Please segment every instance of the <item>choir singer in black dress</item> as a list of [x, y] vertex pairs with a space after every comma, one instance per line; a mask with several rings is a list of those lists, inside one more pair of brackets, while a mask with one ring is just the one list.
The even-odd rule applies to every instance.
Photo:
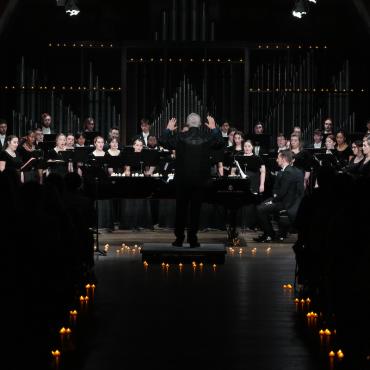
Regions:
[[[185, 227], [187, 223], [187, 239], [191, 247], [199, 247], [200, 245], [198, 241], [197, 234], [199, 226], [199, 219], [203, 194], [210, 179], [211, 173], [210, 157], [212, 148], [216, 148], [223, 145], [223, 139], [213, 117], [208, 116], [206, 125], [211, 132], [202, 131], [200, 128], [201, 124], [201, 119], [199, 115], [195, 113], [191, 113], [187, 118], [188, 131], [175, 134], [176, 126], [176, 119], [172, 118], [168, 123], [167, 128], [160, 140], [161, 145], [171, 150], [176, 150], [175, 174], [176, 192], [176, 209], [175, 232], [176, 239], [172, 244], [175, 246], [182, 246], [185, 238]], [[190, 207], [190, 217], [189, 222], [186, 222], [187, 214]]]

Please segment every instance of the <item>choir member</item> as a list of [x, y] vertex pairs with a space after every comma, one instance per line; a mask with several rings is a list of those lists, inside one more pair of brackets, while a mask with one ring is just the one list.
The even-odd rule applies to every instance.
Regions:
[[67, 163], [62, 153], [66, 152], [66, 137], [62, 132], [56, 136], [56, 146], [48, 152], [48, 158], [47, 162], [48, 168], [50, 173], [57, 173], [63, 176], [70, 170], [70, 163]]
[[369, 135], [365, 137], [363, 141], [363, 148], [364, 160], [359, 167], [359, 175], [369, 178], [370, 176], [370, 135]]
[[13, 135], [9, 135], [6, 140], [6, 144], [5, 149], [0, 152], [0, 173], [6, 169], [10, 171], [14, 171], [19, 172], [22, 166], [22, 161], [20, 156], [17, 152], [19, 142], [18, 137]]
[[304, 174], [304, 184], [305, 190], [308, 186], [311, 172], [311, 159], [310, 155], [307, 151], [303, 149], [300, 136], [296, 134], [292, 134], [290, 140], [290, 148], [293, 154], [293, 165], [301, 170]]
[[29, 163], [30, 164], [25, 166], [22, 172], [24, 180], [24, 182], [35, 180], [39, 180], [41, 183], [42, 174], [42, 170], [40, 161], [41, 153], [41, 149], [37, 150], [35, 144], [36, 136], [33, 130], [28, 131], [24, 141], [22, 145], [18, 146], [18, 151], [22, 159], [23, 164]]
[[279, 151], [283, 150], [289, 149], [288, 141], [284, 133], [279, 133], [277, 136], [276, 140], [277, 148], [277, 152], [281, 152]]
[[37, 128], [34, 130], [35, 136], [35, 145], [38, 150], [40, 147], [40, 143], [43, 143], [44, 137], [44, 135], [41, 128]]
[[66, 149], [74, 149], [75, 145], [75, 138], [73, 134], [72, 133], [68, 133], [66, 137]]
[[0, 151], [4, 149], [6, 145], [7, 127], [7, 121], [4, 119], [0, 119]]
[[143, 142], [146, 147], [147, 145], [147, 141], [150, 134], [151, 125], [150, 121], [146, 118], [142, 118], [140, 122], [140, 124], [141, 132], [133, 139], [139, 139]]
[[324, 125], [323, 140], [325, 140], [328, 135], [333, 135], [334, 131], [333, 128], [333, 120], [329, 117], [327, 117], [324, 121]]
[[230, 126], [231, 125], [227, 122], [224, 122], [221, 127], [221, 133], [223, 138], [227, 138], [225, 139], [227, 140], [229, 132]]
[[41, 125], [42, 133], [45, 135], [53, 134], [54, 132], [52, 128], [52, 118], [50, 114], [48, 113], [43, 113], [41, 116]]
[[353, 156], [350, 160], [348, 166], [345, 168], [345, 172], [355, 176], [358, 175], [358, 170], [362, 164], [365, 158], [364, 159], [363, 148], [363, 141], [359, 140], [356, 140], [356, 141], [352, 143], [352, 148]]
[[341, 168], [345, 167], [349, 162], [353, 155], [352, 151], [350, 147], [347, 142], [347, 137], [346, 133], [342, 130], [339, 130], [336, 135], [336, 155], [339, 162], [339, 164]]
[[86, 137], [84, 133], [83, 132], [79, 132], [77, 133], [75, 138], [76, 142], [75, 147], [85, 147], [86, 145]]
[[120, 173], [122, 169], [122, 167], [119, 160], [115, 161], [114, 159], [118, 159], [121, 158], [120, 153], [121, 155], [121, 151], [119, 148], [119, 143], [117, 138], [115, 137], [114, 137], [110, 139], [109, 144], [109, 148], [106, 152], [108, 167], [108, 174], [116, 173]]
[[312, 148], [317, 149], [321, 149], [324, 147], [322, 131], [319, 129], [315, 129], [313, 133], [313, 143]]
[[94, 132], [95, 130], [95, 121], [92, 117], [88, 117], [84, 120], [83, 127], [83, 131], [86, 132]]

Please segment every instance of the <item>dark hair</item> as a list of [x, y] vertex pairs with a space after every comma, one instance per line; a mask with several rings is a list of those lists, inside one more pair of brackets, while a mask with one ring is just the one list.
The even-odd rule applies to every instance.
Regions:
[[82, 138], [86, 139], [86, 135], [82, 132], [77, 132], [75, 136], [76, 139], [79, 139], [77, 138], [84, 137]]
[[34, 130], [28, 130], [26, 134], [26, 137], [32, 135], [30, 134], [34, 134]]
[[[243, 147], [245, 139], [244, 134], [242, 131], [235, 131], [233, 138], [233, 142], [234, 141], [235, 135], [240, 135], [241, 137], [241, 144]], [[234, 143], [233, 144], [234, 146]]]
[[254, 128], [259, 125], [261, 125], [263, 128], [264, 124], [264, 123], [260, 121], [258, 121], [254, 126]]
[[146, 118], [143, 118], [140, 120], [140, 124], [146, 124], [151, 125], [150, 121], [148, 121], [150, 120]]
[[284, 139], [286, 139], [286, 135], [283, 133], [281, 132], [277, 134], [277, 137], [284, 137]]
[[320, 129], [315, 129], [313, 133], [315, 135], [323, 136], [322, 135], [322, 130]]
[[329, 138], [336, 143], [336, 139], [334, 135], [330, 134], [331, 135], [327, 135], [326, 139]]
[[110, 143], [115, 140], [115, 142], [116, 140], [118, 144], [119, 142], [119, 138], [115, 137], [111, 138], [108, 139], [108, 144], [112, 144]]
[[43, 120], [47, 117], [49, 116], [50, 117], [52, 116], [48, 113], [46, 112], [41, 115], [41, 119]]
[[336, 132], [335, 136], [339, 135], [337, 134], [342, 134], [344, 138], [344, 143], [347, 143], [347, 136], [346, 132], [342, 129], [340, 129]]
[[109, 130], [109, 132], [113, 132], [111, 131], [115, 130], [119, 131], [119, 128], [117, 127], [111, 127]]
[[7, 126], [7, 121], [5, 119], [1, 118], [0, 119], [0, 124], [6, 124]]
[[95, 121], [93, 117], [89, 117], [85, 118], [85, 119], [83, 123], [84, 127], [87, 123], [91, 123], [91, 122], [95, 124]]
[[328, 120], [330, 120], [333, 125], [333, 119], [330, 117], [326, 117], [324, 120], [324, 122]]
[[293, 155], [291, 151], [292, 150], [286, 149], [282, 150], [281, 150], [278, 155], [279, 155], [283, 158], [289, 163], [291, 163], [293, 159]]
[[4, 144], [4, 149], [6, 149], [11, 141], [12, 140], [15, 138], [19, 139], [18, 138], [18, 137], [14, 135], [9, 135], [6, 137], [5, 146]]
[[237, 130], [237, 128], [233, 127], [229, 127], [229, 133], [232, 132], [236, 132]]
[[357, 140], [353, 142], [354, 145], [360, 148], [364, 147], [363, 146], [363, 141], [361, 140]]
[[74, 136], [74, 134], [70, 132], [68, 133], [67, 133], [66, 137], [71, 136], [75, 137]]
[[136, 141], [140, 141], [143, 145], [144, 147], [145, 145], [145, 144], [143, 140], [138, 137], [136, 138], [134, 138], [132, 142], [132, 145], [134, 145]]

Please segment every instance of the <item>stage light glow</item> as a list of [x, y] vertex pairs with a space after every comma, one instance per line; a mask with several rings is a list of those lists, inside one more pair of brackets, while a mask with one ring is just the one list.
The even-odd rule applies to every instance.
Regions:
[[71, 16], [75, 16], [79, 14], [80, 13], [80, 9], [77, 6], [75, 0], [68, 0], [65, 5], [65, 9], [66, 13], [70, 15]]
[[296, 0], [295, 6], [294, 7], [292, 11], [292, 14], [293, 16], [301, 19], [304, 16], [302, 15], [306, 15], [308, 11], [307, 5], [305, 1], [306, 0]]

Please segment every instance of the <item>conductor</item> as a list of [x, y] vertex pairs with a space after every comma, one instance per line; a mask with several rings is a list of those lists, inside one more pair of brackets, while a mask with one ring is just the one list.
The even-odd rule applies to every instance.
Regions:
[[[176, 200], [176, 209], [175, 232], [176, 239], [172, 244], [173, 246], [182, 247], [185, 237], [185, 227], [187, 224], [187, 240], [191, 248], [200, 246], [197, 236], [199, 225], [199, 219], [203, 194], [207, 184], [210, 180], [211, 176], [211, 172], [210, 153], [212, 149], [223, 145], [223, 140], [220, 132], [216, 125], [214, 118], [210, 116], [206, 117], [208, 122], [203, 124], [211, 131], [206, 132], [200, 131], [201, 123], [201, 119], [199, 115], [195, 113], [190, 113], [187, 118], [188, 131], [175, 134], [176, 127], [176, 118], [170, 119], [166, 129], [160, 140], [161, 145], [171, 150], [175, 150], [176, 155], [175, 168]], [[189, 213], [189, 220], [187, 221], [188, 211]]]

